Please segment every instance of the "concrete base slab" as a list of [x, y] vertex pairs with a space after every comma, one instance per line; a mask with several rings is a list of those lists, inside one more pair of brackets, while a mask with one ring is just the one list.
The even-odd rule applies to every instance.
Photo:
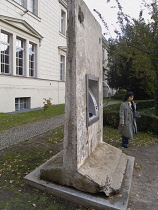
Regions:
[[63, 198], [75, 203], [82, 205], [96, 208], [97, 210], [101, 209], [105, 209], [110, 210], [108, 209], [117, 210], [126, 210], [127, 208], [130, 190], [132, 179], [133, 170], [134, 164], [134, 157], [132, 157], [128, 156], [127, 166], [126, 169], [120, 193], [111, 197], [106, 197], [105, 195], [101, 194], [95, 194], [85, 193], [77, 190], [73, 188], [63, 186], [55, 184], [54, 183], [45, 181], [40, 179], [40, 171], [44, 166], [47, 162], [42, 165], [36, 169], [26, 176], [24, 178], [27, 184], [31, 185], [37, 188], [45, 191], [52, 194], [52, 195]]
[[59, 153], [51, 158], [48, 162], [41, 170], [40, 179], [58, 184], [64, 186], [72, 187], [80, 191], [97, 194], [101, 192], [104, 192], [106, 196], [114, 195], [120, 192], [127, 163], [127, 156], [119, 149], [108, 144], [104, 142], [100, 142], [95, 149], [89, 156], [78, 170], [74, 170], [70, 171], [67, 167], [64, 169], [64, 162], [65, 158], [63, 156], [64, 151]]

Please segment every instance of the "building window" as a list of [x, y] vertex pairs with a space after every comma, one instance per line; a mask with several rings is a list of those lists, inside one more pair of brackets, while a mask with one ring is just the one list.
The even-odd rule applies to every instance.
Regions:
[[15, 98], [15, 111], [24, 110], [25, 109], [29, 109], [30, 107], [30, 98], [26, 97], [28, 98]]
[[34, 14], [38, 15], [36, 14], [37, 12], [36, 13], [37, 4], [37, 0], [36, 1], [34, 0], [29, 0], [29, 5], [28, 10]]
[[24, 73], [24, 41], [22, 39], [18, 38], [16, 40], [16, 75], [18, 75], [22, 76]]
[[34, 77], [35, 75], [35, 45], [31, 43], [29, 45], [29, 75], [30, 77]]
[[65, 77], [65, 56], [61, 55], [60, 56], [60, 80], [63, 81], [64, 81]]
[[22, 6], [24, 6], [24, 0], [13, 0]]
[[1, 53], [1, 73], [8, 74], [10, 73], [10, 38], [8, 34], [1, 32], [1, 47], [0, 45]]
[[26, 9], [29, 10], [29, 11], [37, 16], [38, 16], [38, 0], [12, 0], [17, 3]]
[[61, 11], [61, 25], [60, 32], [65, 35], [66, 33], [66, 12], [62, 10]]

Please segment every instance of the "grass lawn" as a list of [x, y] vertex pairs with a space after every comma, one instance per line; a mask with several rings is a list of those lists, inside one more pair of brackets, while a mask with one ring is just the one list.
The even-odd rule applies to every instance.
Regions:
[[0, 210], [29, 210], [33, 209], [44, 210], [83, 210], [86, 208], [81, 208], [81, 206], [71, 203], [67, 201], [56, 198], [49, 194], [44, 192], [25, 184], [24, 179], [25, 175], [26, 175], [39, 166], [58, 152], [62, 149], [63, 133], [63, 127], [51, 131], [39, 136], [24, 142], [14, 145], [10, 148], [2, 150], [0, 153]]
[[[117, 100], [110, 98], [103, 98], [103, 104], [106, 104], [107, 102], [116, 101], [117, 101]], [[118, 101], [119, 103], [119, 100]]]
[[[87, 210], [88, 208], [83, 207], [65, 200], [58, 198], [56, 198], [49, 194], [44, 192], [25, 184], [24, 180], [24, 176], [26, 175], [42, 164], [47, 160], [60, 151], [61, 151], [64, 132], [63, 126], [56, 129], [13, 146], [0, 152], [0, 210], [29, 210], [33, 209], [44, 210]], [[138, 133], [133, 140], [130, 140], [130, 146], [145, 146], [149, 144], [154, 144], [158, 142], [158, 137], [153, 135], [149, 133]], [[104, 141], [108, 143], [120, 148], [121, 138], [116, 129], [108, 127], [104, 127], [103, 131], [103, 135]], [[94, 210], [93, 208], [89, 208], [89, 210]]]
[[59, 104], [61, 105], [55, 105], [51, 106], [45, 111], [42, 109], [33, 111], [25, 112], [21, 113], [13, 114], [0, 113], [0, 131], [3, 130], [8, 129], [12, 127], [18, 126], [24, 124], [33, 122], [47, 118], [49, 118], [62, 114], [64, 114], [64, 104]]
[[[134, 135], [134, 139], [130, 139], [129, 141], [129, 145], [136, 146], [146, 146], [150, 144], [153, 144], [158, 143], [158, 136], [156, 135], [151, 134], [153, 133], [148, 133], [138, 132], [138, 133]], [[113, 146], [117, 147], [121, 147], [121, 137], [119, 133], [118, 135], [118, 130], [107, 126], [105, 126], [103, 130], [103, 138], [105, 142], [111, 144]]]

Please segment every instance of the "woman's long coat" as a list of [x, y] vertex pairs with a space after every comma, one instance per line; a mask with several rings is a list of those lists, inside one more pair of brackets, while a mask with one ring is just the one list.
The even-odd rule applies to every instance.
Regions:
[[[120, 118], [119, 127], [119, 133], [125, 136], [125, 137], [132, 138], [133, 138], [133, 134], [137, 132], [137, 127], [135, 118], [133, 112], [132, 108], [130, 107], [127, 101], [124, 102], [123, 101], [120, 107], [120, 111], [119, 114]], [[133, 100], [133, 104], [136, 111], [136, 105]], [[120, 126], [123, 125], [125, 126]]]

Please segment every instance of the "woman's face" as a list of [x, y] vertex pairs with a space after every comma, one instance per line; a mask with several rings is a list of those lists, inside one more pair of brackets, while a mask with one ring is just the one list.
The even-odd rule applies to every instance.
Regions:
[[129, 102], [131, 102], [133, 100], [134, 96], [130, 96], [127, 100]]

